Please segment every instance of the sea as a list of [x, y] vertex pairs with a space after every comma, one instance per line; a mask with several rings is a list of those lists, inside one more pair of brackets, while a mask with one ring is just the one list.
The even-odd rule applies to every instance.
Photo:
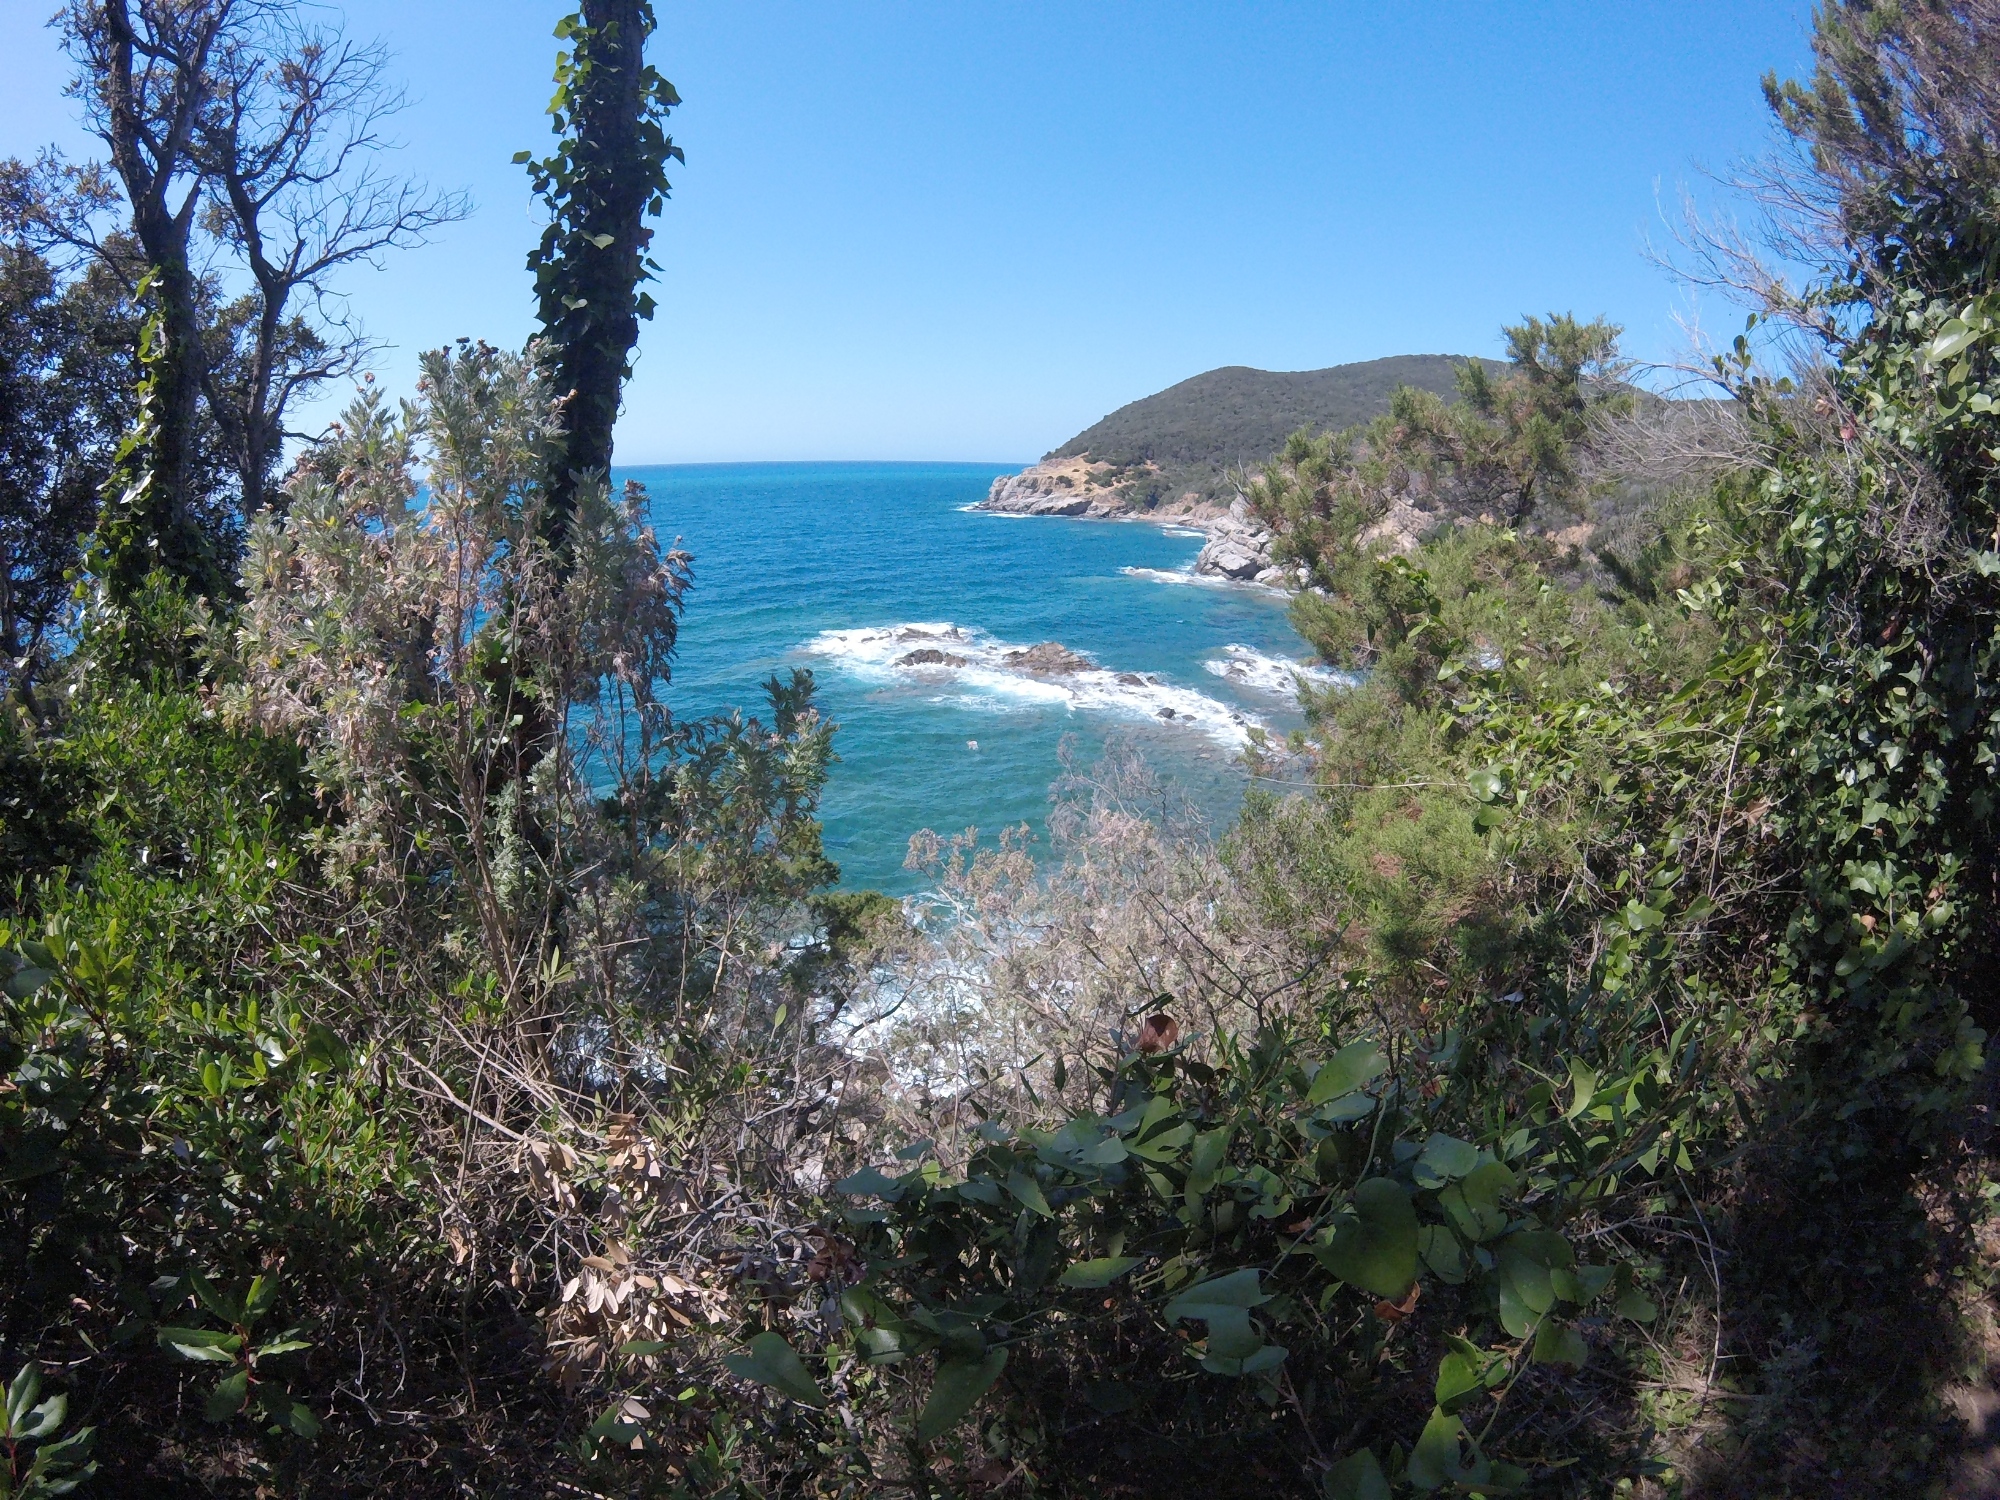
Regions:
[[[1277, 591], [1195, 576], [1201, 533], [1161, 524], [997, 515], [973, 510], [995, 477], [1023, 465], [851, 462], [649, 466], [615, 471], [646, 486], [657, 533], [693, 554], [693, 578], [667, 701], [680, 717], [741, 710], [768, 718], [761, 682], [800, 666], [815, 673], [821, 712], [837, 724], [835, 764], [821, 806], [827, 852], [842, 868], [842, 887], [906, 894], [923, 884], [904, 864], [911, 835], [923, 829], [996, 838], [1003, 827], [1026, 824], [1039, 847], [1065, 736], [1087, 762], [1114, 736], [1130, 737], [1160, 776], [1177, 784], [1218, 830], [1235, 816], [1248, 780], [1240, 756], [1253, 725], [1280, 735], [1300, 724], [1296, 682], [1309, 657]], [[1090, 670], [1039, 677], [1007, 662], [1008, 653], [1051, 641], [1091, 659]], [[965, 665], [900, 665], [913, 650], [939, 650]]]

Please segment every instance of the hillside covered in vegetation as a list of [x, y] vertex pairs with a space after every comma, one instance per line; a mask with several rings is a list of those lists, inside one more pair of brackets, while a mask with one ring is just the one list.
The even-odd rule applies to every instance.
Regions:
[[[1794, 285], [1723, 236], [1708, 247], [1754, 312], [1709, 369], [1722, 401], [1638, 404], [1615, 381], [1618, 329], [1562, 313], [1505, 329], [1509, 356], [1269, 435], [1246, 496], [1301, 588], [1292, 619], [1334, 674], [1300, 688], [1307, 728], [1250, 750], [1257, 791], [1218, 835], [1122, 743], [1072, 755], [1052, 793], [1048, 848], [1017, 830], [912, 838], [922, 896], [840, 891], [816, 814], [838, 741], [805, 671], [770, 680], [758, 710], [684, 720], [667, 703], [690, 567], [606, 471], [675, 151], [647, 0], [604, 0], [563, 21], [551, 153], [526, 163], [547, 218], [529, 258], [541, 332], [518, 352], [469, 338], [426, 355], [406, 400], [366, 387], [334, 430], [281, 465], [271, 414], [342, 361], [300, 257], [267, 258], [238, 301], [198, 267], [265, 254], [289, 189], [323, 203], [355, 131], [299, 101], [370, 98], [349, 51], [300, 8], [75, 0], [60, 22], [110, 165], [5, 165], [0, 533], [10, 547], [0, 753], [0, 1494], [753, 1497], [761, 1496], [1884, 1497], [1993, 1494], [1997, 1162], [1987, 1041], [2000, 1006], [2000, 4], [1831, 0], [1815, 16], [1813, 77], [1771, 81], [1773, 241], [1825, 270]], [[356, 191], [356, 204], [420, 206], [349, 245], [420, 236], [452, 203]]]
[[1295, 430], [1339, 431], [1384, 413], [1395, 390], [1408, 387], [1449, 396], [1462, 359], [1440, 355], [1406, 355], [1301, 372], [1270, 372], [1235, 365], [1208, 371], [1121, 407], [1043, 457], [1044, 466], [1072, 468], [1061, 461], [1078, 459], [1086, 487], [1104, 493], [1107, 504], [1152, 510], [1163, 502], [1229, 502], [1235, 492], [1228, 475], [1254, 469]]

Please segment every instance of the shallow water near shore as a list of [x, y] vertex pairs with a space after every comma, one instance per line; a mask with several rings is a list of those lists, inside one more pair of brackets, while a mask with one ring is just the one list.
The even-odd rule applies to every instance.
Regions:
[[[1004, 826], [1027, 822], [1040, 838], [1062, 736], [1074, 734], [1091, 754], [1112, 733], [1132, 734], [1158, 772], [1182, 785], [1219, 827], [1235, 814], [1247, 781], [1236, 757], [1252, 724], [1279, 734], [1299, 724], [1290, 670], [1309, 653], [1285, 620], [1285, 598], [1270, 590], [1236, 586], [1185, 587], [1201, 534], [1147, 524], [994, 515], [967, 510], [1010, 465], [798, 463], [620, 468], [614, 477], [645, 483], [663, 542], [678, 536], [694, 558], [694, 576], [669, 703], [683, 717], [737, 707], [767, 717], [761, 682], [798, 665], [815, 671], [822, 712], [838, 723], [836, 763], [822, 805], [828, 853], [842, 866], [843, 886], [909, 892], [921, 882], [902, 867], [910, 834], [928, 826], [944, 834], [976, 825], [989, 840]], [[1089, 671], [1041, 675], [1006, 660], [1009, 653], [1053, 639], [1093, 660]], [[898, 665], [911, 651], [929, 649], [963, 662]]]

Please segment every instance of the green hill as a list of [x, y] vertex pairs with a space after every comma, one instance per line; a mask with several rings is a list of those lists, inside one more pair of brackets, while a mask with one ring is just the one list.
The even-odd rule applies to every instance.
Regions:
[[[1299, 426], [1338, 431], [1386, 411], [1391, 393], [1399, 386], [1410, 385], [1450, 396], [1455, 392], [1454, 373], [1464, 358], [1444, 355], [1403, 355], [1309, 371], [1275, 372], [1233, 365], [1208, 371], [1116, 410], [1046, 456], [1045, 461], [1079, 457], [1112, 465], [1141, 504], [1191, 491], [1205, 497], [1223, 492], [1227, 470], [1257, 467]], [[1150, 467], [1144, 475], [1121, 472]]]

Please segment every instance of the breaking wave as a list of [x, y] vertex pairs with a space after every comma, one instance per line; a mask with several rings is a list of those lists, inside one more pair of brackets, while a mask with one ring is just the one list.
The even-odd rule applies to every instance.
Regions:
[[1301, 682], [1320, 688], [1351, 686], [1358, 680], [1351, 674], [1281, 656], [1267, 654], [1241, 644], [1224, 646], [1222, 656], [1204, 662], [1205, 669], [1217, 677], [1260, 691], [1289, 697], [1295, 695]]
[[[1056, 707], [1188, 728], [1232, 749], [1248, 743], [1251, 729], [1264, 727], [1258, 719], [1204, 694], [1166, 681], [1156, 675], [1120, 671], [1092, 663], [1075, 670], [1035, 672], [1005, 658], [1028, 648], [994, 638], [984, 631], [943, 622], [910, 622], [886, 627], [824, 630], [802, 648], [861, 679], [936, 691], [932, 701], [994, 709]], [[935, 651], [944, 659], [921, 663], [905, 662], [912, 652]]]

